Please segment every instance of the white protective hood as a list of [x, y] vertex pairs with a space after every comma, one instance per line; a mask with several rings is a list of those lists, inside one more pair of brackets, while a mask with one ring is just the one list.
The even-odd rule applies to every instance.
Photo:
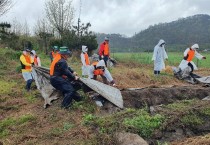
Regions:
[[87, 46], [83, 45], [82, 46], [82, 52], [84, 52], [84, 53], [88, 51], [88, 50]]
[[30, 51], [34, 54], [32, 55], [36, 55], [36, 54], [35, 50]]
[[191, 46], [191, 49], [195, 50], [199, 48], [199, 45], [197, 44], [195, 44]]
[[166, 42], [162, 39], [160, 39], [157, 45], [160, 46], [162, 44]]

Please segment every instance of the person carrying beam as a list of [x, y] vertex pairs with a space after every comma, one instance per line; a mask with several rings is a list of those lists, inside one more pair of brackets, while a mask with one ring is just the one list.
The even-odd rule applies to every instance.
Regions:
[[67, 47], [60, 47], [58, 54], [57, 53], [51, 64], [50, 69], [50, 82], [52, 86], [58, 90], [60, 90], [64, 96], [61, 106], [61, 107], [66, 109], [70, 107], [71, 104], [73, 99], [76, 101], [81, 101], [82, 97], [77, 93], [77, 89], [75, 85], [74, 84], [75, 81], [79, 79], [75, 71], [73, 71], [69, 66], [68, 68], [67, 60], [70, 55], [71, 55], [71, 51], [69, 51]]

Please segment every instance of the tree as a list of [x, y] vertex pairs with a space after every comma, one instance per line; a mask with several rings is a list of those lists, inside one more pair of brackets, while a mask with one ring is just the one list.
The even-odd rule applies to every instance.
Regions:
[[10, 0], [0, 0], [0, 16], [1, 16], [7, 12], [12, 6], [12, 1]]
[[60, 35], [62, 39], [63, 35], [64, 37], [64, 32], [65, 30], [69, 30], [71, 28], [74, 12], [73, 13], [72, 1], [68, 0], [48, 0], [45, 5], [46, 13], [48, 19], [50, 23], [56, 30]]
[[47, 55], [48, 53], [48, 51], [49, 39], [53, 36], [52, 31], [50, 27], [47, 26], [49, 25], [44, 19], [40, 19], [36, 22], [38, 23], [35, 25], [34, 31], [35, 29], [35, 34], [41, 39], [37, 40], [39, 41], [39, 46], [40, 44], [43, 49], [41, 50], [44, 50]]

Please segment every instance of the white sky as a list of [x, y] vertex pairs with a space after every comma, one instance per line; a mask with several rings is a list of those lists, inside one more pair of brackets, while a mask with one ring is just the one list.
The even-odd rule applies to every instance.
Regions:
[[[160, 23], [169, 22], [185, 17], [190, 16], [197, 14], [210, 14], [210, 0], [81, 0], [82, 2], [81, 16], [80, 17], [83, 23], [91, 22], [91, 30], [95, 32], [106, 33], [115, 33], [124, 34], [128, 36], [131, 36], [147, 28], [151, 25]], [[16, 2], [13, 8], [6, 14], [0, 18], [0, 22], [9, 21], [7, 22], [12, 22], [15, 18], [22, 23], [26, 21], [32, 28], [36, 22], [38, 18], [42, 18], [45, 11], [45, 0], [14, 0]], [[73, 6], [75, 9], [75, 23], [79, 15], [79, 6], [80, 0], [73, 0]]]

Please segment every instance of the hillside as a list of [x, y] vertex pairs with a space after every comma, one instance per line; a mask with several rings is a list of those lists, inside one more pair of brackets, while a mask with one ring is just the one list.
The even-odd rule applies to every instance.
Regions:
[[[167, 48], [173, 51], [182, 50], [191, 45], [195, 43], [198, 43], [202, 49], [209, 49], [210, 47], [210, 17], [209, 15], [199, 14], [201, 15], [196, 15], [185, 18], [181, 18], [175, 21], [173, 21], [169, 23], [165, 23], [155, 24], [154, 26], [150, 26], [145, 30], [142, 31], [138, 33], [134, 36], [129, 38], [126, 38], [120, 35], [121, 34], [113, 35], [114, 34], [108, 35], [111, 39], [110, 43], [112, 48], [119, 48], [114, 51], [129, 51], [125, 48], [130, 48], [132, 52], [139, 51], [152, 50], [159, 40], [159, 39], [163, 39], [165, 40], [167, 44]], [[98, 42], [101, 42], [101, 37], [105, 35], [103, 34], [99, 35], [99, 33], [97, 36]]]

